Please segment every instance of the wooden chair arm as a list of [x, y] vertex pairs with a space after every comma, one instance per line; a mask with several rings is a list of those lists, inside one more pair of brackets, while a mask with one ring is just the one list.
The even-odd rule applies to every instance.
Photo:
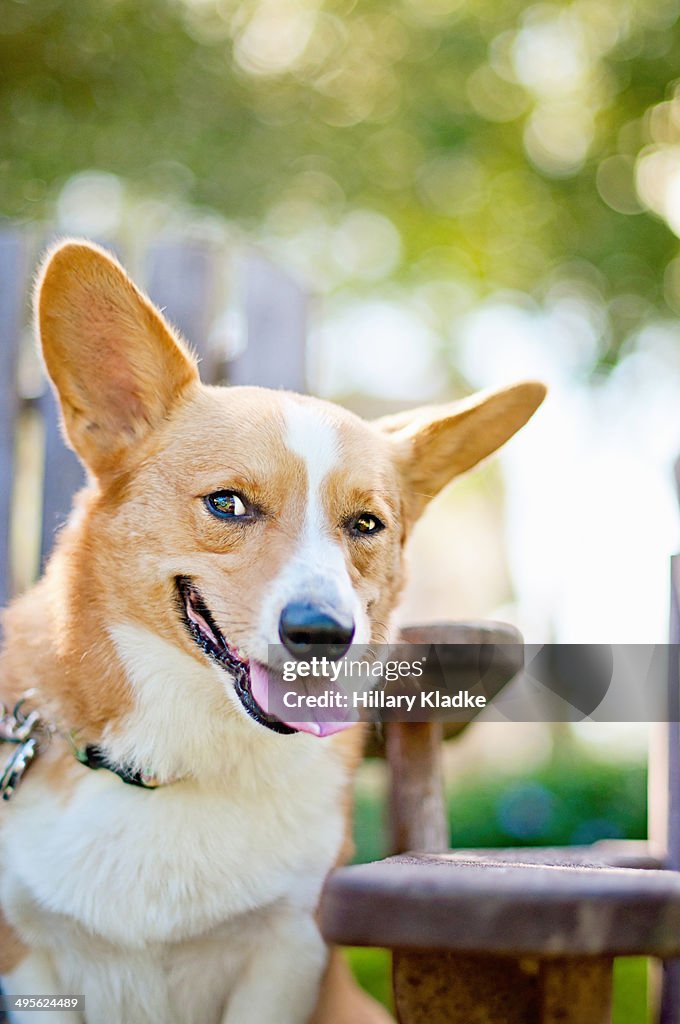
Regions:
[[680, 872], [611, 867], [599, 857], [596, 847], [564, 850], [517, 850], [406, 855], [338, 870], [329, 878], [321, 904], [321, 928], [326, 939], [337, 943], [417, 950], [424, 949], [488, 955], [584, 957], [634, 955], [673, 957], [680, 956]]

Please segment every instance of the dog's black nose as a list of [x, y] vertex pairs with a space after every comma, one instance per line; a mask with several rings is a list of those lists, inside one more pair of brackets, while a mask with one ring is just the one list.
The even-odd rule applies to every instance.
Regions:
[[311, 604], [294, 602], [287, 605], [282, 611], [279, 622], [279, 635], [282, 642], [287, 649], [295, 658], [302, 659], [310, 653], [313, 647], [320, 646], [319, 655], [338, 660], [347, 651], [353, 638], [355, 629], [353, 621], [348, 617], [330, 615]]

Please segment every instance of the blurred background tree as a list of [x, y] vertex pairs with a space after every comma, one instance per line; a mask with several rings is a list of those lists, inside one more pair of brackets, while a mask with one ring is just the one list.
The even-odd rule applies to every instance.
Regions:
[[[519, 622], [531, 642], [657, 642], [665, 640], [667, 556], [675, 545], [676, 515], [669, 470], [680, 443], [677, 397], [680, 380], [680, 112], [680, 0], [573, 0], [561, 4], [509, 0], [30, 0], [3, 0], [0, 26], [0, 214], [36, 228], [39, 244], [53, 229], [115, 242], [136, 275], [135, 254], [156, 234], [192, 226], [262, 246], [326, 298], [312, 337], [309, 388], [368, 414], [533, 375], [549, 381], [552, 395], [533, 423], [495, 464], [458, 487], [455, 508], [446, 495], [428, 513], [411, 544], [419, 571], [405, 602], [405, 618], [493, 615]], [[227, 346], [238, 330], [229, 293], [236, 275], [228, 267], [216, 331]], [[626, 586], [619, 585], [624, 549]]]
[[63, 185], [77, 172], [93, 169], [115, 175], [134, 191], [208, 209], [279, 242], [319, 287], [365, 289], [392, 278], [408, 288], [445, 281], [456, 287], [430, 288], [423, 296], [432, 325], [442, 337], [477, 300], [501, 288], [517, 289], [543, 301], [556, 281], [567, 281], [584, 297], [598, 330], [592, 365], [612, 363], [640, 325], [680, 310], [680, 265], [675, 231], [680, 232], [680, 103], [674, 84], [680, 64], [677, 0], [577, 0], [568, 4], [529, 4], [520, 0], [242, 0], [5, 0], [0, 25], [0, 156], [2, 213], [18, 220], [47, 216]]

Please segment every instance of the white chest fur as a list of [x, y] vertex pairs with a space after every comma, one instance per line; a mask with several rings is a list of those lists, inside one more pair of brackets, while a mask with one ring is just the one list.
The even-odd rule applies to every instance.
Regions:
[[332, 782], [324, 794], [316, 776], [312, 798], [303, 789], [271, 791], [256, 803], [249, 792], [226, 798], [221, 792], [202, 792], [195, 783], [182, 783], [153, 791], [136, 790], [106, 772], [88, 773], [65, 808], [54, 797], [26, 799], [20, 812], [15, 812], [4, 841], [4, 889], [22, 888], [40, 908], [74, 917], [92, 932], [129, 948], [156, 941], [174, 941], [196, 935], [233, 916], [288, 898], [301, 907], [313, 907], [326, 872], [332, 865], [342, 837], [342, 822]]
[[[130, 644], [127, 649], [128, 670], [136, 668], [137, 708], [131, 728], [117, 731], [119, 748], [133, 747], [135, 734], [149, 738], [140, 762], [156, 754], [165, 770], [173, 772], [201, 749], [210, 761], [207, 778], [198, 775], [152, 791], [128, 786], [110, 772], [82, 769], [82, 778], [65, 801], [27, 780], [11, 807], [11, 826], [2, 830], [3, 862], [0, 897], [8, 915], [32, 947], [52, 948], [58, 961], [68, 962], [68, 945], [82, 950], [84, 935], [112, 952], [131, 951], [165, 961], [212, 934], [242, 950], [241, 938], [281, 904], [311, 917], [325, 876], [338, 853], [343, 833], [342, 795], [346, 772], [331, 743], [308, 736], [277, 736], [231, 712], [220, 719], [215, 706], [225, 696], [214, 692], [217, 669], [203, 669], [187, 656], [181, 680], [177, 679], [177, 651], [171, 652], [174, 672], [169, 675], [166, 644], [154, 638], [135, 636], [135, 643], [155, 672], [144, 674]], [[207, 719], [202, 722], [205, 694], [211, 694]]]

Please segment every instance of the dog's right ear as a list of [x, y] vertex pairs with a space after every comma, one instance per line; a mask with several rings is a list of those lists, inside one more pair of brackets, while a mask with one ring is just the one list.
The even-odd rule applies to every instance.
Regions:
[[67, 440], [89, 469], [97, 476], [105, 476], [122, 468], [135, 445], [153, 430], [199, 379], [195, 360], [149, 300], [137, 289], [118, 262], [105, 251], [89, 243], [69, 241], [50, 252], [42, 268], [36, 294], [36, 312], [46, 367], [59, 397]]

